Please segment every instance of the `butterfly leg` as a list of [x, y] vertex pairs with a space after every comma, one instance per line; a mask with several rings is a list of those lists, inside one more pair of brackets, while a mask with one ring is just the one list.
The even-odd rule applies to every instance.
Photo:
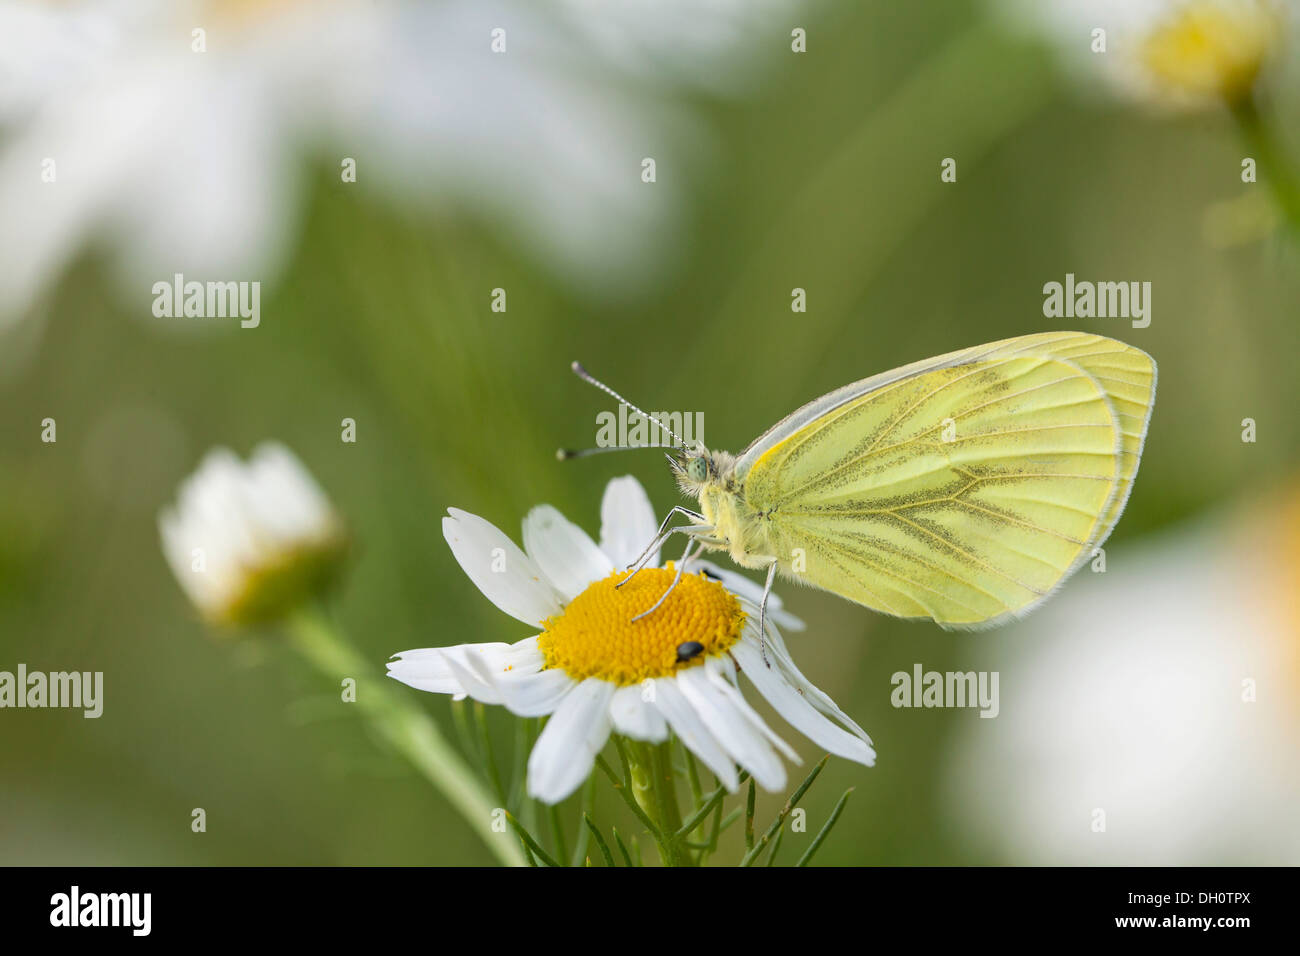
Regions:
[[770, 669], [771, 665], [766, 656], [766, 608], [778, 566], [778, 560], [773, 558], [769, 566], [765, 586], [760, 605], [760, 651], [763, 662]]
[[671, 534], [679, 532], [688, 532], [695, 526], [687, 526], [670, 529], [666, 528], [675, 514], [681, 514], [695, 521], [700, 522], [704, 520], [702, 515], [681, 506], [675, 506], [670, 510], [661, 524], [655, 536], [636, 561], [629, 565], [629, 569], [635, 569], [632, 574], [625, 578], [617, 584], [615, 588], [620, 588], [643, 568], [656, 547], [660, 546]]
[[[657, 610], [677, 586], [682, 576], [685, 567], [691, 556], [691, 551], [695, 548], [697, 543], [694, 538], [690, 538], [682, 557], [678, 563], [673, 580], [669, 587], [649, 609], [635, 616], [631, 620], [635, 622], [647, 616]], [[687, 529], [674, 529], [678, 531]]]

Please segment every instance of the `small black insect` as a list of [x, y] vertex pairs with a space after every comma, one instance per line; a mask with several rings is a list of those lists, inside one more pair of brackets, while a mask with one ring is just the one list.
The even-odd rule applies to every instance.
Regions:
[[721, 576], [707, 569], [701, 569], [700, 573], [711, 580], [720, 581], [722, 580]]
[[686, 662], [698, 656], [704, 650], [704, 646], [700, 642], [690, 641], [678, 645], [677, 650], [677, 663]]

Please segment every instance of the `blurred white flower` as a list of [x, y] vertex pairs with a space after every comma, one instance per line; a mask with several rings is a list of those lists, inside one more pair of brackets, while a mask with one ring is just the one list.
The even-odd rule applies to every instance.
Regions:
[[[1088, 88], [1096, 87], [1099, 81], [1112, 93], [1160, 108], [1193, 109], [1240, 102], [1251, 94], [1257, 79], [1286, 43], [1287, 16], [1279, 0], [996, 0], [996, 4], [1011, 23], [1045, 33], [1060, 49], [1064, 61]], [[1105, 30], [1105, 52], [1097, 51], [1096, 30]]]
[[[786, 0], [579, 0], [556, 0], [556, 7], [564, 12], [573, 29], [588, 36], [591, 47], [610, 65], [651, 82], [662, 84], [689, 84], [722, 94], [736, 93], [766, 63], [790, 50], [790, 31], [796, 26], [808, 27], [814, 4], [796, 4]], [[788, 20], [787, 13], [801, 11], [798, 20]]]
[[180, 488], [176, 506], [160, 513], [159, 527], [164, 555], [187, 596], [209, 622], [223, 624], [248, 624], [279, 618], [324, 588], [334, 579], [346, 549], [346, 536], [341, 523], [321, 489], [292, 452], [276, 442], [257, 446], [246, 465], [227, 449], [213, 449]]
[[[1245, 521], [1205, 523], [1109, 554], [1106, 573], [1086, 575], [1069, 593], [1025, 622], [1007, 629], [1001, 666], [1002, 712], [996, 720], [976, 720], [955, 743], [948, 783], [952, 811], [979, 846], [1018, 864], [1154, 865], [1300, 863], [1300, 765], [1300, 611], [1295, 594], [1300, 546], [1300, 489], [1284, 501], [1266, 501]], [[1104, 833], [1092, 829], [1098, 811], [1104, 814]]]
[[767, 790], [781, 790], [787, 777], [778, 752], [797, 762], [795, 752], [773, 732], [740, 693], [737, 674], [741, 672], [781, 716], [825, 750], [870, 766], [876, 757], [866, 734], [796, 668], [774, 624], [803, 628], [771, 597], [766, 651], [771, 667], [762, 660], [755, 602], [762, 589], [742, 576], [701, 564], [706, 573], [686, 572], [658, 611], [635, 622], [631, 619], [655, 603], [674, 579], [674, 567], [658, 568], [659, 554], [621, 589], [616, 586], [656, 532], [655, 516], [645, 492], [633, 477], [611, 480], [604, 495], [600, 546], [550, 506], [535, 507], [524, 520], [524, 551], [486, 520], [456, 509], [443, 522], [444, 534], [458, 562], [487, 598], [505, 612], [543, 632], [515, 643], [466, 644], [401, 652], [389, 665], [389, 676], [418, 689], [502, 705], [521, 717], [551, 715], [528, 760], [529, 795], [552, 804], [566, 798], [586, 779], [612, 731], [640, 741], [663, 742], [672, 731], [731, 791], [738, 787], [737, 763]]
[[[420, 201], [498, 221], [544, 263], [588, 293], [629, 294], [653, 283], [675, 245], [661, 240], [688, 196], [680, 172], [649, 189], [641, 180], [641, 159], [653, 155], [661, 169], [681, 164], [683, 115], [652, 98], [665, 82], [716, 86], [742, 62], [772, 62], [744, 48], [760, 18], [731, 0], [702, 0], [670, 17], [657, 4], [593, 4], [573, 0], [548, 11], [520, 0], [333, 0], [254, 3], [229, 0], [112, 0], [57, 5], [11, 0], [0, 7], [0, 243], [7, 253], [0, 274], [0, 330], [27, 309], [91, 240], [102, 240], [120, 277], [145, 309], [151, 283], [179, 272], [200, 279], [273, 280], [295, 236], [300, 174], [313, 161], [338, 172], [344, 156], [357, 162], [357, 189], [379, 189], [405, 207]], [[192, 31], [202, 29], [206, 52], [194, 52]], [[504, 30], [505, 53], [492, 51], [496, 29]], [[765, 17], [786, 4], [766, 0]], [[50, 160], [57, 179], [44, 182]]]

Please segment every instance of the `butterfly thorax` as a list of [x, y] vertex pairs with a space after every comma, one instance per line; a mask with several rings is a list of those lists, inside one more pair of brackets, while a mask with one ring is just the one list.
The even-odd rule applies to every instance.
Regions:
[[704, 520], [712, 529], [708, 536], [699, 538], [710, 550], [727, 550], [733, 561], [744, 567], [765, 567], [770, 561], [766, 556], [773, 553], [769, 542], [767, 522], [746, 502], [743, 478], [736, 476], [736, 457], [729, 453], [703, 451], [694, 461], [703, 463], [703, 469], [698, 463], [679, 472], [678, 481], [684, 493], [698, 499]]

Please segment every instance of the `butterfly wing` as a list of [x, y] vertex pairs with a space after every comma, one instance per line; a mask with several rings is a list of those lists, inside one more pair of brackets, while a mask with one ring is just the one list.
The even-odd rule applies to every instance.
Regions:
[[[1024, 336], [956, 352], [879, 375], [823, 396], [776, 425], [741, 454], [736, 469], [748, 510], [767, 521], [768, 538], [793, 576], [881, 611], [903, 617], [931, 619], [947, 627], [987, 626], [1030, 610], [1094, 553], [1119, 519], [1136, 475], [1154, 397], [1157, 369], [1148, 355], [1123, 343], [1093, 334], [1064, 332]], [[803, 561], [790, 560], [796, 548], [803, 549]]]

